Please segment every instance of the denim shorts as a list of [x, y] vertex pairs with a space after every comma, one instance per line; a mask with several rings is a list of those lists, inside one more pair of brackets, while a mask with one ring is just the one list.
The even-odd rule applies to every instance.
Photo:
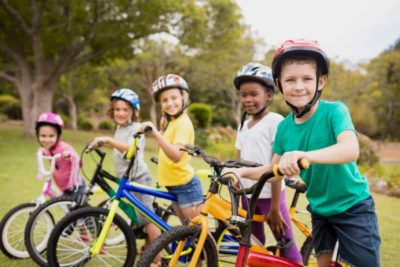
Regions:
[[353, 266], [366, 266], [371, 267], [380, 266], [380, 257], [379, 251], [381, 242], [378, 230], [378, 225], [374, 201], [371, 196], [361, 201], [342, 213], [330, 216], [322, 216], [312, 212], [311, 208], [307, 206], [312, 215], [312, 235], [317, 256], [333, 251], [337, 240], [339, 240], [339, 256], [342, 261]]
[[85, 194], [86, 190], [86, 185], [85, 181], [81, 181], [83, 182], [78, 186], [74, 186], [73, 188], [68, 189], [63, 192], [63, 196], [67, 196], [72, 197], [79, 201], [80, 201], [84, 194]]
[[178, 204], [181, 209], [184, 209], [198, 204], [203, 202], [202, 186], [198, 177], [194, 176], [187, 184], [176, 186], [168, 186], [166, 187], [169, 192], [176, 195], [178, 199]]

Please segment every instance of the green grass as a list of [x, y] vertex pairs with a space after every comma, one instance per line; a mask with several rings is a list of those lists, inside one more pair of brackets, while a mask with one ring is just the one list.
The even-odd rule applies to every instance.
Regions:
[[[38, 147], [36, 139], [27, 139], [23, 138], [23, 132], [21, 127], [0, 126], [0, 164], [3, 168], [0, 174], [1, 188], [2, 192], [0, 195], [0, 219], [10, 209], [21, 203], [28, 202], [35, 198], [39, 193], [43, 182], [36, 181], [36, 163], [34, 155]], [[400, 232], [400, 223], [398, 212], [400, 209], [400, 199], [374, 194], [379, 222], [380, 232], [382, 240], [381, 255], [382, 266], [400, 266], [400, 244], [399, 240]], [[79, 153], [94, 136], [100, 135], [99, 133], [85, 132], [80, 131], [74, 132], [66, 130], [63, 136], [64, 140], [71, 143]], [[0, 252], [0, 266], [22, 267], [27, 266], [35, 266], [31, 260], [11, 260]], [[90, 156], [84, 155], [84, 170], [89, 177], [93, 171], [94, 165]], [[152, 156], [156, 156], [156, 148], [152, 141], [148, 139], [145, 157], [147, 161]], [[114, 172], [112, 157], [112, 151], [108, 149], [105, 164], [105, 168], [112, 173]], [[199, 159], [193, 159], [193, 165], [196, 169], [203, 168], [207, 168], [207, 165]], [[151, 173], [156, 177], [156, 169], [154, 164], [148, 163]], [[207, 181], [202, 181], [204, 192], [206, 192], [208, 185]], [[300, 207], [306, 205], [304, 197], [300, 203]], [[288, 188], [288, 204], [292, 195]], [[301, 235], [296, 232], [296, 239], [300, 241]], [[102, 195], [96, 198], [102, 198]]]

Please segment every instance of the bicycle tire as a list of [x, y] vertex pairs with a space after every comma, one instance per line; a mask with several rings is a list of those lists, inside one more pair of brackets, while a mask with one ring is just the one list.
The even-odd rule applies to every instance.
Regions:
[[[87, 266], [124, 266], [129, 267], [133, 265], [136, 255], [136, 245], [135, 238], [130, 227], [123, 218], [116, 213], [113, 222], [112, 229], [119, 230], [118, 235], [122, 233], [125, 238], [125, 243], [116, 245], [107, 245], [107, 238], [101, 252], [97, 255], [91, 257], [89, 249], [97, 238], [101, 231], [102, 226], [107, 216], [109, 211], [105, 209], [96, 207], [85, 207], [71, 212], [58, 223], [52, 232], [49, 239], [47, 257], [49, 266], [80, 266], [84, 264]], [[66, 258], [63, 257], [62, 251], [74, 253], [78, 258], [74, 259], [73, 253]], [[118, 253], [121, 247], [123, 250], [122, 254], [110, 257], [110, 252], [114, 251]], [[59, 263], [63, 259], [70, 259], [70, 263]], [[120, 260], [116, 263], [108, 262], [110, 260]], [[71, 250], [65, 249], [71, 244]], [[112, 231], [108, 233], [110, 235], [114, 232]]]
[[[176, 227], [167, 232], [165, 232], [161, 235], [148, 246], [142, 255], [136, 267], [146, 267], [150, 266], [153, 261], [160, 253], [164, 253], [162, 260], [162, 266], [168, 266], [168, 251], [171, 250], [170, 246], [174, 246], [181, 240], [188, 239], [192, 242], [190, 246], [193, 250], [197, 238], [200, 233], [200, 228], [197, 226], [189, 226], [185, 225]], [[203, 259], [202, 266], [214, 267], [218, 267], [218, 254], [216, 245], [214, 240], [209, 234], [206, 239], [201, 257]], [[185, 256], [181, 256], [179, 263], [182, 263], [184, 267], [190, 260], [191, 256], [190, 253]]]
[[[25, 227], [24, 238], [26, 248], [30, 256], [38, 265], [43, 266], [47, 265], [47, 257], [46, 253], [48, 240], [53, 229], [58, 221], [70, 211], [70, 206], [78, 208], [79, 206], [75, 198], [67, 196], [61, 196], [47, 201], [34, 210], [29, 219]], [[40, 237], [39, 235], [43, 233]]]
[[[37, 206], [35, 203], [23, 203], [13, 208], [5, 214], [0, 223], [0, 248], [3, 253], [8, 257], [12, 259], [21, 259], [28, 258], [29, 254], [24, 245], [24, 227], [31, 213]], [[8, 235], [10, 228], [13, 232], [13, 238], [11, 239]], [[27, 218], [24, 217], [18, 218], [20, 215], [27, 216]], [[14, 223], [17, 223], [17, 225], [13, 226]], [[12, 229], [15, 228], [15, 230]]]

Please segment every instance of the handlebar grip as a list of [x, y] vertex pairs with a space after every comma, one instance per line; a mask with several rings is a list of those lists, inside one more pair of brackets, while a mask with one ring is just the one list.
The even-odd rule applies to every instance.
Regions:
[[[297, 163], [300, 169], [308, 169], [310, 165], [310, 162], [305, 158], [300, 158]], [[282, 179], [283, 177], [283, 175], [278, 168], [278, 166], [279, 165], [275, 164], [272, 169], [274, 176], [278, 177]]]

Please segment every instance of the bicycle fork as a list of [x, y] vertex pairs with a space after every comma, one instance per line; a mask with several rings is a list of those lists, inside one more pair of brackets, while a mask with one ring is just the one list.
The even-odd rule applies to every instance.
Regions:
[[114, 199], [111, 205], [111, 207], [106, 219], [106, 220], [98, 237], [94, 242], [92, 247], [91, 247], [89, 251], [92, 256], [95, 255], [99, 254], [104, 244], [110, 228], [114, 218], [120, 201], [116, 199]]

